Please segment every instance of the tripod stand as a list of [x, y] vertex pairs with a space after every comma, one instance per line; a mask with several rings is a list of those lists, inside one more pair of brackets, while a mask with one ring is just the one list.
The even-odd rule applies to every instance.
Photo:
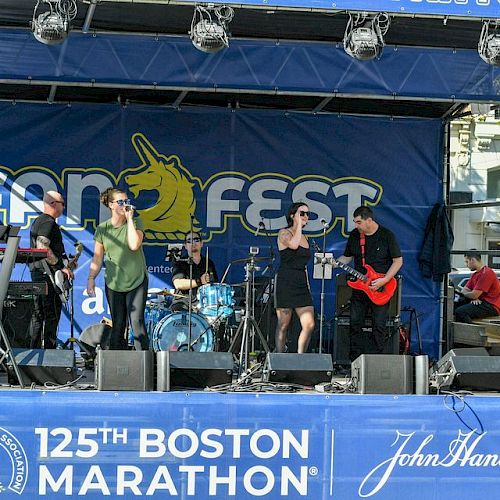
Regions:
[[263, 349], [267, 354], [269, 351], [269, 347], [253, 315], [253, 305], [251, 289], [253, 288], [255, 268], [255, 256], [251, 254], [245, 266], [245, 310], [239, 326], [229, 348], [229, 352], [234, 354], [236, 345], [241, 336], [238, 376], [248, 369], [249, 344], [250, 338], [253, 342], [256, 332], [261, 342]]
[[63, 345], [63, 349], [67, 349], [74, 350], [74, 344], [78, 344], [77, 345], [81, 351], [85, 352], [88, 356], [92, 356], [92, 354], [74, 335], [74, 294], [73, 283], [71, 283], [70, 294], [70, 304], [69, 308], [70, 324], [70, 334], [69, 338], [65, 341]]

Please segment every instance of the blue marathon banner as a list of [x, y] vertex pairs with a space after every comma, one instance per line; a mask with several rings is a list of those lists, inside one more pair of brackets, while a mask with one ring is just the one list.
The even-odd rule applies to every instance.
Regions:
[[[373, 206], [378, 222], [396, 232], [403, 252], [403, 303], [418, 309], [425, 352], [437, 359], [439, 346], [439, 286], [421, 277], [417, 262], [426, 221], [433, 205], [442, 200], [442, 125], [440, 120], [379, 118], [203, 108], [177, 110], [138, 106], [98, 105], [53, 105], [0, 103], [0, 205], [4, 223], [22, 226], [22, 246], [29, 247], [29, 226], [42, 209], [42, 191], [58, 190], [66, 197], [66, 211], [59, 220], [64, 232], [66, 251], [70, 254], [79, 240], [85, 247], [76, 274], [74, 293], [76, 333], [109, 315], [104, 293], [103, 272], [99, 276], [95, 298], [86, 296], [86, 280], [93, 251], [93, 235], [97, 225], [109, 217], [109, 209], [99, 204], [99, 192], [113, 185], [127, 190], [145, 226], [145, 250], [151, 287], [172, 289], [171, 264], [166, 258], [168, 246], [181, 244], [193, 218], [194, 230], [203, 232], [204, 244], [221, 277], [229, 264], [248, 255], [251, 247], [256, 247], [259, 256], [277, 255], [276, 236], [279, 229], [286, 226], [285, 213], [292, 201], [305, 201], [310, 207], [311, 219], [305, 229], [306, 235], [322, 245], [322, 218], [330, 224], [325, 237], [327, 251], [342, 255], [349, 231], [353, 229], [352, 211], [361, 204]], [[226, 281], [240, 294], [245, 271], [242, 262], [231, 265]], [[326, 320], [334, 318], [335, 279], [326, 283]], [[278, 261], [265, 260], [256, 273], [261, 282], [272, 275]], [[59, 340], [65, 340], [69, 334], [68, 310], [60, 326]], [[31, 279], [26, 266], [16, 265], [14, 279]], [[318, 312], [320, 280], [313, 279], [312, 288]], [[255, 235], [262, 220], [267, 230]]]
[[88, 498], [227, 498], [248, 499], [260, 497], [352, 500], [363, 498], [378, 500], [419, 500], [423, 498], [447, 498], [457, 500], [497, 498], [500, 442], [497, 422], [500, 400], [492, 397], [319, 395], [293, 394], [137, 393], [3, 391], [0, 395], [1, 406], [10, 410], [0, 416], [0, 496], [8, 498], [63, 498], [84, 496]]

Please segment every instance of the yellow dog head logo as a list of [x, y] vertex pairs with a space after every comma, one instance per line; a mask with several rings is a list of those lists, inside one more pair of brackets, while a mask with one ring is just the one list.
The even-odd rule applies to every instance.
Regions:
[[[140, 166], [131, 170], [138, 172], [126, 175], [125, 180], [131, 193], [137, 198], [142, 191], [157, 191], [157, 200], [155, 205], [149, 208], [139, 209], [138, 213], [144, 223], [146, 240], [182, 240], [191, 227], [191, 214], [195, 214], [196, 204], [192, 182], [188, 178], [189, 172], [183, 167], [179, 158], [174, 155], [168, 156], [160, 155], [148, 140], [143, 135], [138, 133], [132, 137], [132, 143], [142, 162]], [[195, 219], [193, 230], [199, 231], [198, 223]]]

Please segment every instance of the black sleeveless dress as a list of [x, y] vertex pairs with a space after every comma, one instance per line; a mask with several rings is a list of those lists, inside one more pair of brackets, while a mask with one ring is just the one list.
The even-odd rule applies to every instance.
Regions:
[[307, 264], [312, 255], [310, 249], [300, 246], [295, 250], [288, 248], [280, 250], [280, 265], [276, 276], [275, 285], [275, 308], [292, 308], [309, 306], [313, 305], [307, 273]]

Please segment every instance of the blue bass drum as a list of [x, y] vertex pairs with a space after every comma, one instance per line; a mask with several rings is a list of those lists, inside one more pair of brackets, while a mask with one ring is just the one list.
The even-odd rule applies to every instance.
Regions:
[[[164, 317], [156, 326], [153, 333], [153, 341], [152, 346], [155, 351], [167, 351], [188, 350], [188, 340], [189, 334], [188, 311], [179, 311]], [[201, 352], [213, 351], [214, 342], [214, 333], [209, 323], [200, 314], [192, 313], [191, 342], [198, 340], [193, 346], [193, 350]]]

